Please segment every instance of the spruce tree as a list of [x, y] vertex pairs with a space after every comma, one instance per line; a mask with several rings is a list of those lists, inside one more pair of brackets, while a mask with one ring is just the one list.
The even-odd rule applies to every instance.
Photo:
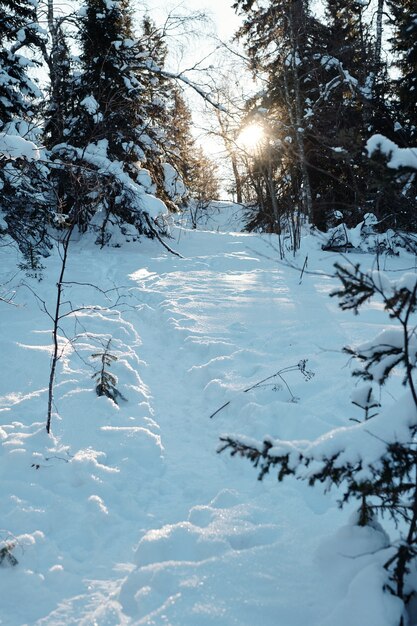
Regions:
[[194, 148], [194, 140], [191, 133], [192, 121], [191, 113], [179, 88], [175, 86], [172, 93], [172, 98], [169, 111], [170, 119], [170, 131], [167, 135], [166, 152], [168, 160], [175, 168], [178, 171], [187, 187], [191, 184], [191, 171], [194, 164], [191, 156]]
[[396, 82], [396, 90], [399, 100], [399, 107], [400, 119], [406, 127], [409, 141], [415, 145], [417, 138], [417, 7], [414, 0], [387, 0], [393, 17], [394, 35], [391, 42], [396, 59], [396, 64], [400, 71], [400, 76]]
[[[155, 211], [149, 216], [148, 194], [156, 192], [156, 188], [148, 173], [143, 169], [155, 144], [154, 133], [149, 117], [144, 95], [150, 62], [148, 52], [136, 38], [133, 31], [132, 14], [128, 0], [116, 0], [110, 3], [103, 0], [87, 0], [80, 30], [81, 70], [75, 84], [72, 107], [73, 111], [66, 129], [66, 143], [53, 149], [54, 156], [63, 160], [72, 160], [72, 179], [70, 187], [66, 194], [66, 211], [84, 228], [90, 223], [94, 215], [103, 215], [100, 224], [95, 226], [99, 231], [98, 241], [103, 244], [110, 236], [106, 229], [110, 223], [132, 224], [140, 234], [153, 237], [158, 226], [153, 219]], [[164, 209], [163, 205], [152, 198], [153, 207]]]
[[143, 86], [135, 72], [129, 68], [137, 63], [139, 52], [137, 42], [134, 38], [131, 14], [127, 0], [119, 0], [109, 3], [102, 0], [86, 0], [86, 13], [80, 29], [80, 40], [82, 51], [80, 58], [82, 71], [79, 77], [77, 121], [71, 133], [71, 140], [74, 145], [81, 147], [104, 140], [108, 143], [108, 155], [129, 165], [144, 157], [140, 146], [139, 138], [145, 124], [139, 102]]
[[[268, 154], [268, 168], [260, 168], [268, 173], [262, 186], [265, 190], [265, 202], [261, 201], [263, 220], [272, 230], [279, 231], [283, 214], [290, 210], [302, 213], [315, 223], [320, 219], [316, 214], [310, 178], [310, 147], [309, 130], [312, 126], [312, 105], [319, 97], [320, 76], [323, 72], [319, 54], [323, 51], [323, 33], [326, 28], [311, 15], [308, 0], [275, 0], [261, 7], [253, 1], [238, 0], [234, 6], [244, 14], [245, 21], [237, 36], [245, 40], [253, 71], [263, 73], [266, 77], [267, 86], [261, 97], [254, 102], [254, 113], [257, 109], [266, 110], [270, 126], [276, 129], [267, 147], [274, 146], [273, 168], [270, 167], [270, 154]], [[284, 176], [287, 183], [278, 189], [277, 182]]]
[[55, 34], [52, 49], [48, 61], [50, 76], [49, 95], [45, 112], [44, 113], [44, 138], [46, 145], [49, 149], [65, 140], [71, 123], [72, 105], [74, 99], [73, 94], [75, 87], [75, 79], [73, 75], [73, 64], [71, 55], [65, 34], [61, 27], [58, 24], [55, 28]]
[[208, 198], [215, 199], [219, 193], [217, 178], [217, 169], [207, 157], [201, 147], [197, 146], [196, 142], [192, 134], [192, 115], [179, 88], [174, 86], [168, 114], [166, 132], [166, 141], [164, 151], [166, 161], [175, 169], [184, 185], [182, 204], [187, 205], [190, 199], [204, 198], [204, 203]]
[[326, 12], [326, 21], [327, 25], [325, 53], [322, 57], [322, 63], [325, 71], [322, 80], [320, 102], [312, 131], [314, 145], [312, 160], [315, 167], [311, 169], [310, 176], [318, 212], [321, 217], [319, 227], [325, 230], [331, 223], [335, 211], [342, 212], [345, 221], [350, 225], [357, 224], [360, 220], [366, 205], [366, 172], [370, 162], [363, 156], [363, 147], [367, 137], [367, 128], [371, 123], [370, 106], [371, 95], [365, 92], [370, 71], [369, 61], [372, 57], [366, 28], [363, 17], [364, 6], [355, 0], [328, 0]]
[[8, 123], [30, 118], [34, 115], [33, 101], [41, 95], [36, 83], [28, 77], [27, 68], [38, 64], [32, 59], [28, 59], [25, 55], [25, 49], [42, 48], [43, 41], [40, 29], [37, 25], [35, 4], [26, 0], [0, 0], [0, 70], [1, 74], [0, 87], [0, 120], [1, 130]]
[[172, 148], [172, 136], [175, 132], [177, 121], [174, 116], [175, 91], [177, 89], [172, 79], [166, 77], [163, 72], [168, 51], [162, 33], [147, 14], [142, 22], [140, 38], [139, 38], [142, 54], [146, 54], [146, 61], [140, 71], [140, 76], [143, 87], [142, 102], [146, 118], [146, 141], [142, 144], [145, 156], [144, 165], [149, 170], [156, 185], [157, 195], [173, 210], [177, 209], [166, 179], [167, 168], [165, 164], [168, 164], [180, 173], [176, 166]]
[[[34, 60], [33, 53], [44, 46], [42, 31], [37, 23], [35, 3], [28, 0], [0, 0], [0, 134], [5, 138], [33, 140], [38, 137], [34, 122], [37, 103], [41, 93], [36, 83], [28, 76], [28, 69], [37, 66], [38, 62]], [[6, 232], [16, 241], [26, 260], [24, 265], [35, 271], [39, 264], [38, 259], [39, 254], [47, 255], [48, 251], [47, 223], [49, 218], [49, 204], [47, 194], [47, 171], [22, 154], [14, 156], [3, 154], [0, 158], [0, 186], [1, 192], [0, 207], [7, 225]]]
[[328, 0], [326, 8], [326, 21], [330, 27], [330, 31], [329, 52], [331, 53], [343, 63], [344, 67], [348, 68], [357, 79], [364, 78], [368, 66], [367, 31], [364, 19], [364, 4], [357, 0]]

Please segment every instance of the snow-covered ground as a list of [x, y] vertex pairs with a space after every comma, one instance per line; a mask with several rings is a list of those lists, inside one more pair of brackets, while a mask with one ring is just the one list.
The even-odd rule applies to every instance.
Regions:
[[[271, 237], [227, 232], [219, 215], [212, 230], [174, 229], [171, 244], [184, 258], [169, 255], [158, 242], [144, 241], [101, 250], [86, 238], [71, 245], [64, 298], [79, 312], [62, 318], [62, 352], [57, 374], [51, 438], [45, 432], [52, 324], [43, 307], [53, 310], [60, 258], [56, 252], [47, 260], [42, 283], [26, 277], [12, 304], [0, 303], [1, 376], [0, 381], [1, 502], [0, 548], [8, 544], [18, 562], [14, 568], [6, 557], [0, 568], [0, 625], [5, 626], [32, 625], [265, 626], [398, 626], [398, 603], [381, 591], [383, 574], [376, 553], [387, 539], [382, 531], [351, 525], [351, 506], [340, 512], [337, 492], [325, 493], [292, 479], [279, 485], [273, 475], [258, 483], [256, 472], [247, 462], [216, 452], [221, 434], [233, 432], [252, 437], [313, 439], [361, 414], [349, 401], [355, 385], [342, 347], [374, 336], [387, 321], [378, 306], [370, 306], [358, 317], [340, 310], [328, 294], [337, 284], [329, 275], [337, 256], [321, 252], [319, 239], [307, 236], [295, 264], [302, 266], [308, 253], [308, 270], [300, 280], [300, 272], [279, 263]], [[93, 375], [101, 365], [92, 355], [101, 351], [111, 337], [110, 350], [117, 358], [109, 369], [118, 377], [119, 405], [95, 394]], [[259, 381], [306, 358], [314, 376], [308, 381], [296, 370], [270, 385], [242, 392]], [[17, 284], [15, 250], [4, 246], [0, 250], [0, 283]], [[389, 271], [415, 265], [412, 257], [382, 259]], [[353, 260], [370, 265], [374, 258], [361, 254]], [[210, 415], [228, 401], [227, 407], [210, 419]]]

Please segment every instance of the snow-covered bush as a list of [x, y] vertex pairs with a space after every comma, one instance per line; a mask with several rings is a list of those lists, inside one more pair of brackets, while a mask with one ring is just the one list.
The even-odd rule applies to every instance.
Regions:
[[[357, 313], [362, 305], [371, 299], [379, 299], [391, 321], [390, 327], [375, 338], [355, 348], [345, 348], [346, 352], [358, 360], [360, 366], [352, 373], [371, 384], [388, 385], [394, 372], [402, 371], [405, 393], [400, 400], [376, 413], [378, 407], [369, 385], [354, 397], [354, 402], [365, 410], [365, 420], [331, 431], [315, 441], [286, 441], [267, 438], [261, 442], [237, 435], [228, 435], [221, 438], [222, 444], [219, 451], [229, 450], [231, 454], [249, 459], [258, 470], [260, 481], [273, 469], [277, 469], [279, 482], [290, 475], [308, 482], [311, 487], [320, 482], [326, 490], [336, 486], [342, 491], [340, 507], [354, 499], [359, 503], [357, 522], [358, 526], [367, 526], [377, 523], [378, 519], [385, 516], [392, 519], [399, 531], [398, 539], [384, 548], [384, 567], [387, 572], [386, 588], [407, 606], [411, 597], [417, 593], [416, 559], [417, 554], [417, 390], [415, 379], [417, 356], [417, 342], [415, 320], [417, 309], [417, 273], [406, 273], [399, 280], [391, 281], [380, 271], [361, 272], [359, 265], [346, 267], [336, 264], [336, 274], [343, 286], [332, 294], [340, 299], [340, 308]], [[407, 624], [405, 607], [399, 626]]]
[[407, 248], [408, 234], [390, 229], [384, 229], [384, 221], [379, 221], [373, 213], [366, 213], [361, 221], [354, 228], [349, 228], [343, 220], [344, 216], [338, 211], [334, 213], [336, 218], [340, 222], [328, 230], [325, 236], [325, 241], [322, 245], [322, 249], [328, 251], [336, 251], [347, 252], [350, 250], [380, 254], [385, 253], [392, 254], [396, 254], [398, 248]]

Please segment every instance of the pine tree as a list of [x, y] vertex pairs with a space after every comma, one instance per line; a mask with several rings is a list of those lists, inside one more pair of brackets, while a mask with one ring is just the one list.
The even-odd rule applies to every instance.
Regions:
[[201, 147], [198, 147], [192, 134], [192, 115], [179, 88], [174, 86], [171, 103], [168, 112], [168, 124], [166, 130], [167, 137], [164, 149], [166, 161], [175, 169], [184, 185], [184, 194], [182, 200], [184, 206], [191, 198], [195, 200], [200, 197], [215, 199], [219, 193], [216, 175], [216, 169], [204, 153]]
[[194, 139], [191, 132], [192, 122], [191, 112], [187, 105], [181, 92], [178, 87], [174, 87], [171, 100], [169, 113], [170, 123], [169, 133], [167, 133], [167, 141], [165, 147], [168, 162], [172, 164], [179, 173], [187, 187], [191, 184], [192, 170], [194, 166], [193, 160], [191, 154], [194, 148]]
[[350, 70], [357, 80], [360, 78], [364, 79], [368, 65], [367, 33], [363, 15], [364, 9], [364, 4], [357, 0], [328, 0], [326, 8], [326, 21], [330, 27], [329, 53], [340, 60], [346, 68]]
[[[110, 3], [103, 0], [86, 0], [85, 13], [80, 30], [81, 68], [72, 97], [72, 114], [68, 121], [66, 131], [66, 145], [60, 145], [53, 149], [54, 158], [72, 162], [70, 189], [66, 190], [65, 211], [85, 229], [100, 209], [103, 219], [98, 227], [99, 233], [98, 242], [104, 244], [110, 238], [106, 228], [112, 223], [133, 225], [140, 234], [153, 237], [158, 226], [146, 209], [148, 194], [156, 192], [156, 186], [144, 169], [156, 144], [147, 104], [144, 97], [150, 62], [149, 53], [134, 36], [131, 11], [128, 0], [116, 0]], [[153, 198], [153, 206], [164, 207]]]
[[396, 59], [396, 63], [402, 75], [396, 82], [396, 90], [398, 95], [400, 119], [405, 125], [410, 142], [415, 145], [417, 138], [417, 7], [414, 0], [387, 0], [393, 17], [394, 35], [391, 42]]
[[363, 147], [371, 120], [371, 95], [365, 92], [370, 71], [371, 50], [368, 39], [368, 34], [363, 17], [364, 6], [355, 0], [334, 0], [327, 2], [326, 19], [327, 26], [325, 52], [322, 56], [322, 63], [325, 71], [322, 79], [320, 105], [313, 121], [314, 125], [312, 129], [313, 147], [311, 159], [313, 166], [310, 171], [310, 175], [316, 207], [316, 213], [321, 216], [316, 224], [324, 231], [331, 223], [333, 214], [336, 210], [343, 213], [344, 219], [348, 224], [355, 224], [359, 222], [366, 205], [366, 183], [364, 179], [370, 162], [363, 156]]
[[75, 79], [73, 75], [72, 59], [65, 34], [60, 26], [56, 24], [53, 45], [49, 58], [50, 81], [49, 92], [49, 97], [47, 103], [47, 107], [44, 114], [44, 137], [47, 147], [50, 148], [66, 140], [69, 125], [71, 121], [71, 109], [74, 98], [73, 93], [75, 86]]
[[143, 151], [140, 147], [140, 133], [144, 131], [146, 121], [139, 104], [143, 87], [136, 71], [129, 68], [138, 64], [138, 55], [143, 53], [134, 37], [131, 12], [127, 0], [119, 0], [109, 3], [102, 0], [86, 0], [86, 13], [80, 32], [82, 74], [79, 79], [78, 96], [77, 127], [72, 130], [71, 139], [76, 146], [83, 147], [87, 144], [104, 140], [108, 142], [108, 155], [130, 165], [143, 157]]
[[[292, 210], [301, 212], [310, 219], [317, 222], [309, 172], [310, 154], [310, 144], [308, 130], [312, 123], [309, 117], [312, 113], [311, 104], [319, 99], [320, 75], [322, 71], [320, 60], [324, 27], [311, 15], [308, 0], [274, 0], [263, 8], [251, 1], [238, 0], [234, 6], [245, 14], [245, 21], [237, 36], [244, 39], [254, 72], [266, 73], [267, 87], [261, 98], [256, 100], [255, 107], [267, 112], [271, 125], [275, 126], [274, 146], [281, 157], [274, 162], [273, 171], [268, 170], [268, 178], [264, 185], [267, 190], [267, 205], [262, 209], [273, 230], [280, 230], [281, 217], [292, 204]], [[278, 191], [276, 184], [284, 173], [287, 184]]]
[[41, 95], [36, 83], [28, 77], [27, 68], [37, 66], [36, 62], [26, 57], [23, 49], [42, 48], [43, 42], [40, 29], [37, 25], [36, 11], [34, 3], [27, 0], [1, 0], [0, 5], [0, 104], [0, 123], [2, 129], [9, 122], [25, 119], [30, 119], [34, 114], [33, 101]]
[[[0, 0], [0, 132], [4, 137], [8, 136], [32, 140], [37, 138], [34, 120], [35, 116], [36, 100], [42, 95], [36, 83], [28, 75], [28, 68], [35, 67], [39, 64], [33, 60], [33, 52], [44, 47], [43, 33], [37, 23], [35, 4], [28, 0]], [[1, 192], [0, 209], [3, 213], [7, 227], [6, 232], [15, 240], [24, 256], [29, 269], [36, 270], [39, 264], [38, 254], [48, 254], [49, 244], [47, 233], [47, 224], [49, 217], [49, 206], [47, 194], [47, 173], [44, 168], [25, 158], [13, 158], [3, 154], [0, 159], [0, 184]]]
[[145, 157], [144, 165], [149, 170], [156, 185], [157, 194], [172, 210], [176, 210], [175, 197], [171, 197], [169, 186], [166, 181], [167, 163], [180, 173], [176, 166], [172, 148], [173, 141], [172, 136], [175, 132], [177, 121], [174, 116], [175, 96], [176, 87], [172, 79], [166, 77], [163, 72], [168, 50], [162, 34], [147, 14], [142, 22], [140, 41], [141, 48], [147, 55], [146, 63], [144, 64], [140, 74], [143, 87], [142, 101], [147, 121], [146, 134], [149, 139], [143, 145]]

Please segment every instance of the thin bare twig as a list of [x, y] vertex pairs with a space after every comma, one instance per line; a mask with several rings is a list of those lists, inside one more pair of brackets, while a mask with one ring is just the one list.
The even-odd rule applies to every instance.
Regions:
[[[283, 374], [294, 371], [300, 371], [307, 381], [314, 376], [313, 372], [306, 369], [307, 360], [302, 360], [296, 365], [290, 366], [281, 369], [277, 372], [242, 390], [242, 393], [247, 393], [256, 388], [261, 387], [264, 383], [278, 377], [283, 382], [291, 396], [292, 401], [295, 401], [296, 399], [283, 375]], [[208, 417], [210, 420], [230, 404], [232, 400], [229, 400]]]

